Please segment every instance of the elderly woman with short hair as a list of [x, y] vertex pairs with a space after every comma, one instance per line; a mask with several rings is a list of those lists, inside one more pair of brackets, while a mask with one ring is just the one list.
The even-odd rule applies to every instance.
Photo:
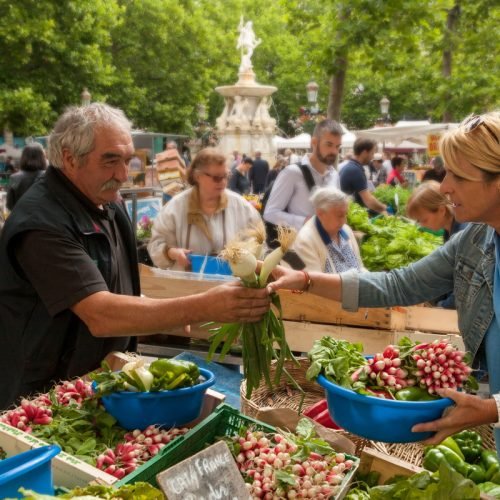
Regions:
[[363, 270], [358, 244], [350, 227], [346, 225], [349, 198], [344, 192], [332, 187], [324, 187], [315, 190], [310, 199], [315, 211], [315, 215], [307, 221], [298, 234], [294, 246], [295, 251], [305, 264], [306, 270], [330, 273], [338, 273], [352, 269]]

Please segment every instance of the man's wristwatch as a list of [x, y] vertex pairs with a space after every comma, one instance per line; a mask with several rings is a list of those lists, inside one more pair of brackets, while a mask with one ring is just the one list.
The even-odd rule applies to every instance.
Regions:
[[496, 404], [498, 416], [497, 421], [494, 425], [498, 428], [500, 427], [500, 393], [498, 393], [493, 395], [493, 398]]

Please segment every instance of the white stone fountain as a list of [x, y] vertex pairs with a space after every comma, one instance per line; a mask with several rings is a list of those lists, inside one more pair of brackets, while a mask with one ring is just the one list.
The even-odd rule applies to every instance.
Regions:
[[225, 105], [223, 112], [216, 120], [217, 133], [220, 139], [219, 148], [229, 157], [236, 149], [240, 154], [244, 153], [253, 157], [256, 151], [261, 151], [262, 157], [271, 162], [275, 157], [275, 150], [272, 140], [275, 134], [276, 126], [276, 120], [269, 115], [270, 97], [277, 89], [275, 86], [257, 84], [251, 60], [254, 49], [260, 44], [261, 40], [256, 39], [251, 20], [244, 23], [242, 17], [240, 21], [237, 48], [241, 50], [241, 63], [239, 69], [239, 78], [236, 84], [217, 87], [215, 90], [224, 97]]

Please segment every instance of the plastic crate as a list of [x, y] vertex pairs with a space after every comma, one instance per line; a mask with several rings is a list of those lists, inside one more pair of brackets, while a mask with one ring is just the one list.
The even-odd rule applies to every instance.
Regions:
[[[238, 411], [226, 404], [222, 404], [208, 417], [190, 431], [162, 449], [161, 453], [114, 485], [116, 487], [141, 481], [147, 482], [158, 488], [156, 475], [202, 450], [208, 445], [213, 444], [218, 437], [229, 437], [238, 433], [242, 428], [251, 425], [257, 429], [267, 432], [276, 432], [275, 428], [252, 418], [243, 415]], [[346, 475], [335, 498], [339, 500], [345, 496], [359, 463], [358, 457], [347, 456], [355, 461], [355, 465]]]
[[166, 445], [158, 455], [115, 484], [116, 487], [128, 484], [133, 484], [140, 481], [147, 482], [158, 488], [156, 476], [159, 473], [204, 449], [208, 445], [213, 444], [217, 437], [227, 436], [228, 437], [238, 433], [241, 428], [253, 425], [259, 430], [273, 432], [276, 428], [241, 414], [229, 405], [222, 404], [208, 417], [183, 436], [178, 437], [173, 442]]

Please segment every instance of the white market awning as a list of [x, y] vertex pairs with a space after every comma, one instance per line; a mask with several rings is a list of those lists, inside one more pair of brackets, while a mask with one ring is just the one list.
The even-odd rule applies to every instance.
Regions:
[[400, 121], [395, 126], [383, 127], [375, 127], [370, 129], [354, 131], [358, 137], [363, 137], [379, 141], [391, 141], [396, 142], [408, 139], [420, 137], [442, 132], [447, 130], [456, 128], [458, 124], [452, 123], [440, 123], [432, 124], [426, 121], [408, 122]]

